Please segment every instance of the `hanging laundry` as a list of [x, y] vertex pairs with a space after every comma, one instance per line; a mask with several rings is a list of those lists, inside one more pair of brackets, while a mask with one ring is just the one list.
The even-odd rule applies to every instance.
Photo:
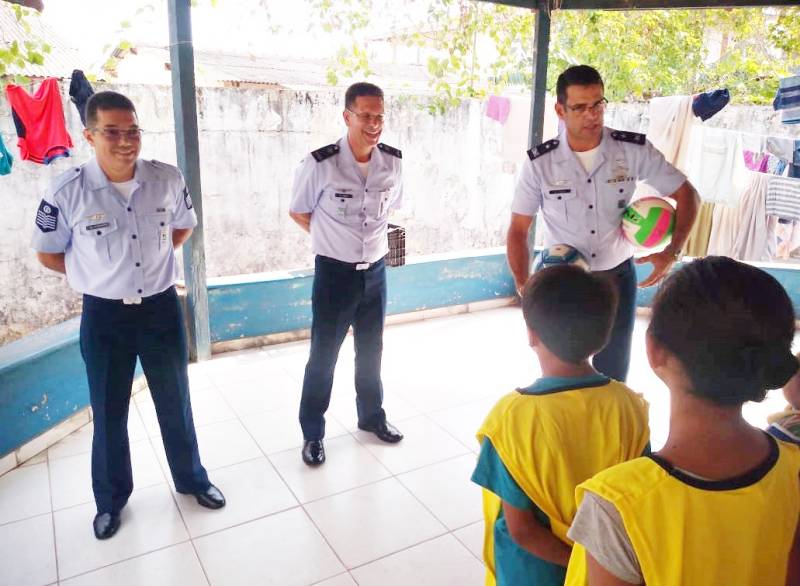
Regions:
[[706, 256], [708, 252], [708, 248], [712, 227], [715, 204], [703, 202], [698, 210], [695, 222], [691, 230], [683, 249], [684, 255], [696, 258]]
[[744, 185], [748, 182], [747, 171], [742, 146], [741, 134], [726, 130], [696, 125], [692, 129], [691, 150], [688, 160], [688, 177], [697, 190], [703, 201], [735, 205]]
[[0, 136], [0, 176], [9, 174], [11, 171], [13, 162], [13, 158], [10, 152], [6, 148], [1, 135]]
[[88, 100], [94, 93], [93, 89], [82, 70], [73, 70], [70, 83], [69, 94], [71, 99], [79, 113], [81, 121], [84, 127], [86, 126], [85, 115], [85, 107]]
[[781, 111], [781, 121], [785, 124], [796, 124], [800, 123], [800, 75], [780, 79], [779, 87], [773, 102], [773, 108], [777, 111]]
[[793, 221], [800, 221], [800, 180], [777, 176], [768, 176], [769, 182], [766, 194], [766, 214]]
[[793, 146], [793, 157], [788, 172], [788, 176], [795, 178], [800, 178], [800, 139], [795, 139]]
[[489, 97], [486, 108], [486, 116], [503, 124], [506, 122], [510, 111], [511, 105], [509, 98], [494, 95]]
[[750, 151], [746, 149], [743, 153], [745, 164], [748, 170], [760, 172], [767, 172], [768, 160], [768, 156], [766, 153]]
[[651, 99], [648, 106], [649, 124], [647, 132], [647, 137], [651, 142], [664, 156], [667, 161], [685, 173], [686, 161], [688, 154], [692, 120], [692, 96], [671, 96], [669, 97], [659, 97]]
[[57, 158], [70, 156], [69, 150], [73, 145], [71, 138], [65, 126], [64, 115], [58, 81], [54, 78], [47, 78], [42, 83], [34, 95], [30, 96], [22, 87], [12, 84], [6, 85], [6, 94], [12, 109], [12, 115], [18, 135], [18, 145], [22, 159], [44, 164], [48, 164]]
[[767, 191], [770, 183], [775, 177], [760, 173], [751, 173], [751, 179], [750, 183], [741, 195], [738, 207], [739, 216], [732, 250], [730, 256], [736, 259], [744, 261], [770, 261], [775, 257], [777, 244], [776, 230], [778, 218], [773, 216], [769, 216], [766, 207]]
[[695, 96], [692, 102], [692, 108], [694, 115], [700, 118], [704, 121], [708, 120], [725, 107], [730, 102], [730, 94], [728, 89], [719, 89], [699, 94]]

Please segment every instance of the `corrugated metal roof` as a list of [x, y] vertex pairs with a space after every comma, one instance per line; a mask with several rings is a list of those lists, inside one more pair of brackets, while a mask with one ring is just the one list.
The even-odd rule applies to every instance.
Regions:
[[42, 40], [51, 46], [51, 52], [44, 55], [44, 63], [40, 65], [27, 63], [22, 67], [15, 65], [9, 65], [6, 70], [6, 75], [22, 75], [30, 77], [51, 77], [66, 78], [70, 77], [73, 69], [82, 69], [86, 66], [82, 62], [79, 51], [69, 46], [48, 26], [44, 23], [36, 12], [26, 9], [26, 21], [30, 28], [29, 33], [17, 19], [14, 7], [6, 2], [0, 0], [0, 47], [9, 48], [15, 40], [23, 48], [25, 42]]
[[[329, 87], [327, 80], [327, 70], [330, 62], [326, 60], [306, 60], [260, 55], [225, 54], [216, 52], [195, 51], [194, 55], [197, 85], [244, 84], [256, 84], [298, 89]], [[403, 92], [425, 93], [429, 91], [427, 70], [424, 66], [404, 64], [371, 64], [372, 74], [368, 79], [387, 90]], [[127, 52], [122, 58], [123, 62], [119, 67], [119, 82], [141, 82], [146, 71], [150, 71], [151, 80], [157, 74], [163, 74], [170, 61], [169, 51], [165, 48], [137, 46], [135, 54]], [[354, 81], [340, 76], [338, 86], [345, 87]], [[359, 75], [358, 80], [363, 79], [364, 75]]]

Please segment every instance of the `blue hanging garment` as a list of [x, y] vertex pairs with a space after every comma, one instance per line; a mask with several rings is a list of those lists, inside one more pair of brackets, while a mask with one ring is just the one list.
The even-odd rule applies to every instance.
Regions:
[[0, 136], [0, 175], [5, 175], [10, 174], [13, 162], [13, 158], [10, 152], [6, 148], [3, 141], [1, 133]]

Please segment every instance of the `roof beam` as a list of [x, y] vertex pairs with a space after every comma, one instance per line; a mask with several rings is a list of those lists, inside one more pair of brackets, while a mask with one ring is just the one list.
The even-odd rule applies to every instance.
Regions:
[[[564, 10], [632, 10], [655, 9], [711, 9], [749, 7], [788, 6], [797, 6], [797, 0], [721, 0], [717, 2], [705, 0], [677, 0], [673, 1], [657, 0], [562, 0], [559, 9]], [[483, 0], [481, 1], [529, 9], [535, 9], [547, 2], [543, 0]]]

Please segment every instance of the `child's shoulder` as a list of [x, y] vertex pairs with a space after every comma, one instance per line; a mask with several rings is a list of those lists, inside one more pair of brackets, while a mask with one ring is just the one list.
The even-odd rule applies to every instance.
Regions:
[[785, 411], [773, 415], [768, 418], [770, 424], [766, 431], [778, 439], [800, 445], [800, 411], [788, 407]]

